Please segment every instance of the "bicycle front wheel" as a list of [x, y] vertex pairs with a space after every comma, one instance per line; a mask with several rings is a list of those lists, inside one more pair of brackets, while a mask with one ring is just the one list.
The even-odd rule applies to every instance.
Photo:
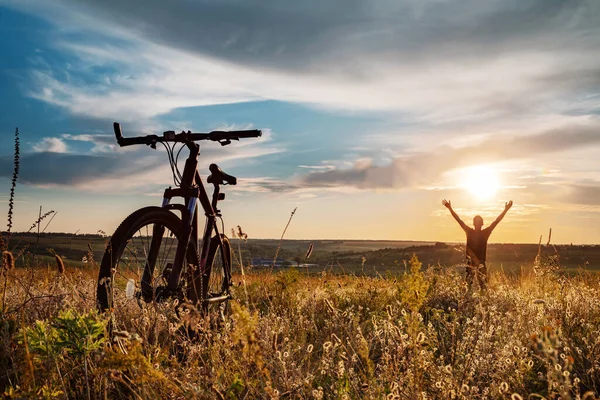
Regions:
[[[125, 219], [112, 236], [104, 254], [100, 268], [97, 289], [97, 304], [101, 312], [112, 312], [112, 328], [128, 330], [141, 321], [156, 328], [160, 325], [166, 325], [167, 320], [171, 319], [175, 304], [184, 299], [173, 298], [156, 303], [157, 288], [166, 287], [179, 241], [183, 239], [181, 219], [172, 212], [159, 207], [146, 207], [135, 212]], [[187, 292], [187, 268], [199, 265], [195, 244], [190, 242], [181, 274], [179, 293], [183, 294]]]

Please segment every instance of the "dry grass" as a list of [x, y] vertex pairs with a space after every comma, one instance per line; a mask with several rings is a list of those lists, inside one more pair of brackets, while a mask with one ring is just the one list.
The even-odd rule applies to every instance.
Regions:
[[0, 315], [0, 382], [7, 397], [132, 398], [443, 398], [527, 398], [533, 394], [547, 398], [575, 398], [600, 391], [600, 286], [596, 279], [584, 276], [563, 278], [552, 271], [544, 271], [543, 259], [538, 264], [537, 273], [511, 280], [503, 275], [492, 276], [488, 293], [468, 293], [463, 278], [453, 271], [420, 271], [418, 261], [413, 259], [412, 272], [403, 279], [324, 275], [307, 277], [293, 269], [280, 274], [246, 274], [246, 285], [237, 286], [231, 315], [220, 329], [210, 328], [200, 320], [193, 323], [200, 328], [190, 336], [190, 329], [181, 329], [191, 318], [177, 319], [175, 315], [147, 311], [142, 319], [129, 320], [125, 314], [126, 327], [110, 344], [103, 334], [106, 322], [94, 312], [95, 271], [79, 271], [68, 267], [63, 275], [43, 267], [34, 272], [18, 269], [2, 271], [6, 282], [6, 304]]

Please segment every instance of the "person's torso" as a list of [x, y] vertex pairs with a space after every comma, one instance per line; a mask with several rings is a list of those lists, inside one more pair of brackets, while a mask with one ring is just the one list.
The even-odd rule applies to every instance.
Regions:
[[[466, 232], [467, 237], [467, 241], [466, 245], [471, 251], [482, 263], [486, 261], [486, 256], [487, 242], [491, 232], [488, 228], [478, 231], [470, 228]], [[469, 255], [469, 250], [467, 250], [467, 255]]]

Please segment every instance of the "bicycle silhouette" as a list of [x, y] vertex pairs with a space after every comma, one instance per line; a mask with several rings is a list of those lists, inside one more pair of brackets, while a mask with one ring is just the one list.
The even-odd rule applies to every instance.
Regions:
[[[118, 327], [121, 322], [116, 316], [121, 313], [135, 319], [135, 310], [141, 310], [140, 317], [149, 309], [178, 307], [184, 304], [191, 305], [205, 315], [216, 312], [223, 317], [231, 296], [231, 252], [228, 238], [219, 230], [218, 221], [223, 219], [217, 203], [226, 197], [221, 191], [221, 185], [236, 185], [236, 177], [224, 173], [216, 164], [210, 164], [207, 182], [215, 187], [210, 200], [197, 168], [200, 148], [196, 141], [206, 140], [218, 142], [223, 146], [241, 138], [256, 138], [262, 135], [261, 130], [219, 131], [200, 133], [166, 131], [162, 136], [152, 135], [128, 138], [123, 137], [120, 124], [114, 122], [114, 130], [117, 141], [121, 147], [133, 145], [147, 145], [154, 149], [159, 142], [166, 148], [176, 187], [165, 189], [162, 205], [141, 208], [125, 218], [110, 239], [101, 262], [97, 287], [97, 305], [100, 311], [111, 313], [112, 329]], [[189, 152], [182, 175], [177, 165], [177, 157], [185, 146]], [[206, 220], [201, 242], [198, 229], [199, 207], [203, 210]], [[183, 204], [172, 203], [172, 198], [183, 198]], [[175, 146], [179, 143], [183, 144], [174, 158]]]

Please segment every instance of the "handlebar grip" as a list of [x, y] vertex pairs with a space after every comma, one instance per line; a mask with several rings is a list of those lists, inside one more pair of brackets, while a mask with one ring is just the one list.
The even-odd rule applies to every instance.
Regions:
[[234, 136], [240, 138], [250, 138], [261, 137], [262, 135], [262, 130], [258, 130], [254, 129], [256, 130], [248, 130], [230, 131], [226, 132], [232, 136]]
[[133, 145], [145, 144], [148, 145], [155, 143], [158, 138], [156, 135], [150, 135], [143, 137], [137, 137], [127, 138], [123, 137], [121, 127], [119, 123], [115, 122], [113, 124], [114, 131], [118, 144], [122, 147]]
[[122, 144], [124, 138], [123, 137], [121, 127], [119, 123], [115, 122], [114, 121], [113, 126], [114, 132], [116, 137], [117, 143], [121, 145], [121, 142]]

